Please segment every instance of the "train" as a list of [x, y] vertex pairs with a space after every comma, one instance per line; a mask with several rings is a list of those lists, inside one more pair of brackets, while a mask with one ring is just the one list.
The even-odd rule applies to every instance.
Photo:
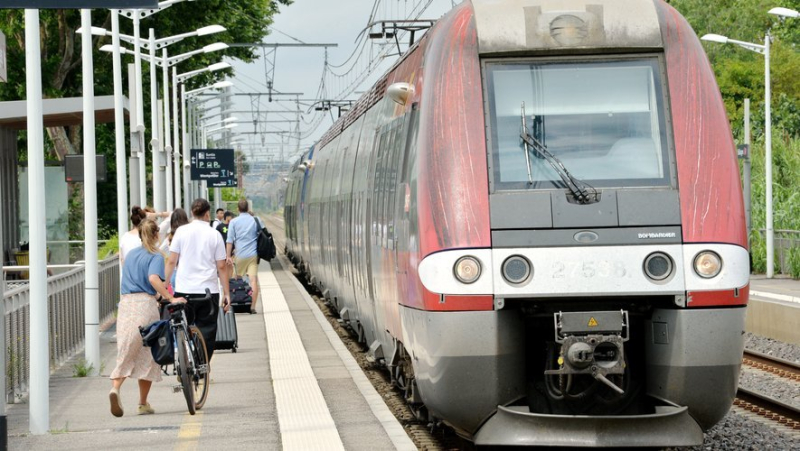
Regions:
[[694, 31], [678, 11], [662, 0], [466, 0], [444, 15], [292, 166], [285, 193], [286, 254], [309, 284], [327, 300], [362, 344], [370, 359], [383, 365], [421, 419], [446, 425], [476, 446], [663, 447], [700, 445], [705, 431], [724, 418], [734, 399], [741, 365], [750, 269], [742, 190], [735, 147], [721, 95], [707, 57]]

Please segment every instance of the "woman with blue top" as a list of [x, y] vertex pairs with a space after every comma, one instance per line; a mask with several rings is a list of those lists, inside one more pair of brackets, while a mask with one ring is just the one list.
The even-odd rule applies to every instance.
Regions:
[[120, 418], [124, 413], [119, 390], [126, 378], [138, 379], [139, 398], [138, 415], [155, 413], [147, 400], [152, 383], [161, 380], [160, 368], [153, 359], [150, 350], [143, 345], [139, 327], [147, 325], [159, 319], [159, 315], [156, 294], [172, 302], [186, 302], [183, 298], [173, 298], [169, 293], [163, 281], [165, 274], [165, 256], [158, 250], [159, 228], [153, 220], [143, 220], [139, 226], [139, 233], [143, 246], [131, 250], [126, 257], [122, 273], [121, 298], [118, 310], [116, 330], [118, 355], [115, 369], [111, 372], [112, 388], [109, 394], [112, 415]]

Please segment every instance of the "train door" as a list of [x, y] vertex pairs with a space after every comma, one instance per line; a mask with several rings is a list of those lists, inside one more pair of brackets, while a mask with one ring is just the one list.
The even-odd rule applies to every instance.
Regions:
[[398, 292], [401, 302], [407, 301], [413, 294], [416, 289], [416, 278], [408, 277], [412, 272], [410, 266], [411, 254], [417, 251], [416, 244], [411, 242], [412, 235], [411, 230], [411, 220], [416, 217], [416, 212], [411, 210], [413, 193], [412, 184], [416, 182], [411, 177], [415, 163], [416, 153], [417, 134], [419, 122], [418, 104], [414, 103], [406, 121], [402, 156], [399, 164], [400, 174], [396, 198], [395, 218], [396, 242], [395, 249], [396, 269], [398, 284]]

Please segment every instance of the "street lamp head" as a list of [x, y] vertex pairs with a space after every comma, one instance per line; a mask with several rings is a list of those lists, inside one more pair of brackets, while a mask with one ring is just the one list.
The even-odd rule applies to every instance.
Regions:
[[234, 117], [228, 117], [230, 118], [223, 119], [222, 122], [225, 123], [229, 122], [238, 121], [238, 118]]
[[724, 44], [728, 43], [728, 38], [724, 36], [717, 34], [707, 34], [703, 36], [702, 35], [701, 40], [712, 42], [720, 43]]
[[787, 8], [779, 7], [769, 9], [768, 13], [779, 16], [792, 18], [796, 18], [800, 17], [800, 12]]
[[226, 88], [229, 87], [233, 86], [233, 82], [226, 80], [225, 81], [221, 81], [213, 84], [213, 88], [218, 89]]
[[206, 53], [222, 50], [229, 48], [228, 44], [223, 43], [221, 42], [217, 42], [219, 43], [214, 43], [203, 47], [203, 52]]
[[199, 36], [203, 36], [220, 32], [226, 31], [226, 28], [220, 25], [213, 25], [209, 26], [203, 27], [197, 30], [197, 35]]
[[229, 68], [231, 67], [230, 63], [224, 62], [220, 62], [208, 66], [207, 69], [209, 71], [216, 71]]
[[[105, 36], [109, 34], [109, 32], [105, 29], [100, 27], [96, 27], [92, 26], [91, 29], [91, 34], [97, 36]], [[83, 27], [81, 27], [76, 30], [76, 33], [81, 34], [83, 33]]]

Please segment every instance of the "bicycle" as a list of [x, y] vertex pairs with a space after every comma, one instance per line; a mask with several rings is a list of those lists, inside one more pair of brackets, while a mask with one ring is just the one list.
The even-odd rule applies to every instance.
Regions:
[[[202, 408], [207, 398], [209, 388], [210, 366], [205, 341], [199, 329], [194, 325], [188, 326], [185, 310], [187, 303], [170, 303], [165, 306], [170, 316], [170, 326], [174, 339], [175, 360], [173, 366], [173, 375], [177, 375], [181, 384], [174, 387], [175, 392], [182, 390], [186, 401], [189, 413], [193, 415]], [[210, 290], [206, 289], [205, 296], [200, 298], [192, 298], [193, 301], [210, 301], [211, 297]]]

